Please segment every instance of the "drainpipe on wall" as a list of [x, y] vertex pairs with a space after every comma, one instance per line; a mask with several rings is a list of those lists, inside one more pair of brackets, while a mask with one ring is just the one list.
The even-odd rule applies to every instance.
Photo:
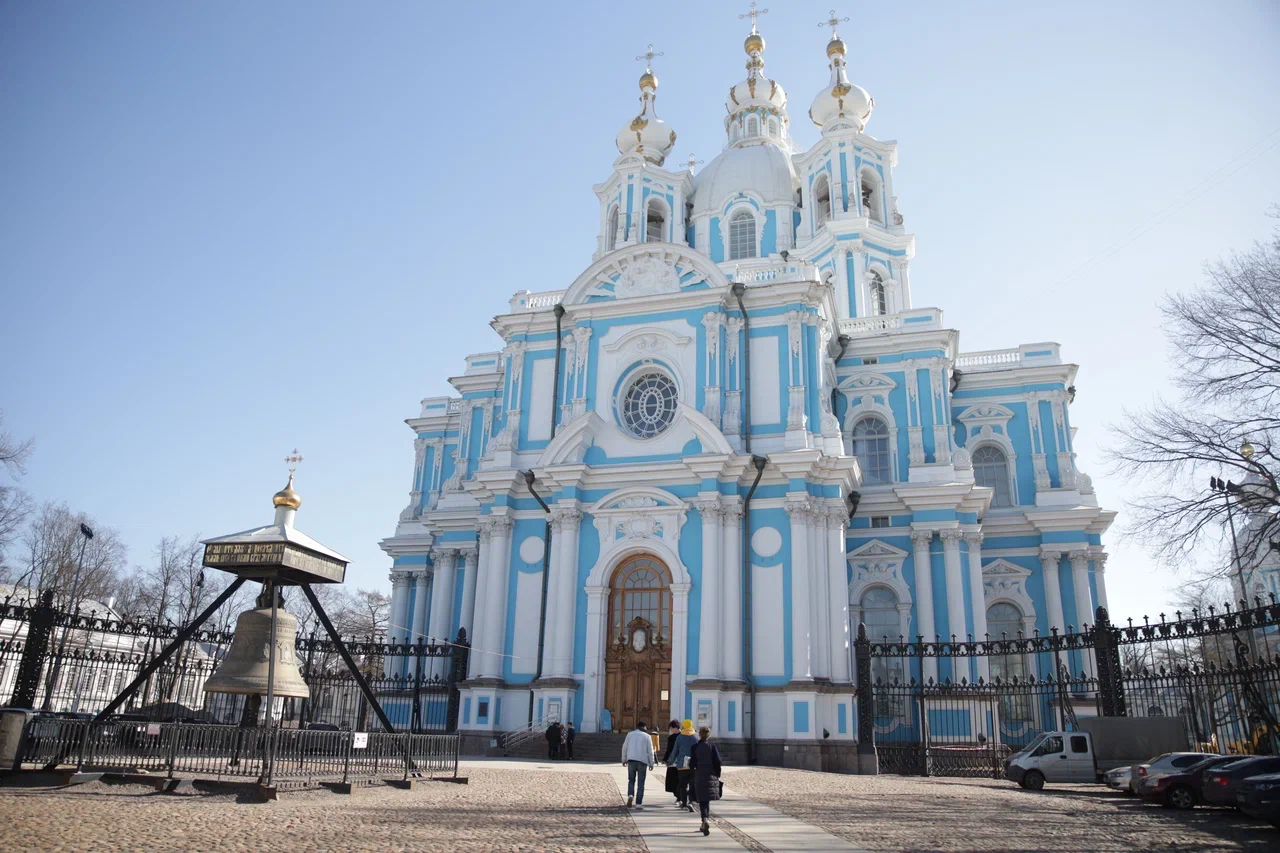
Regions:
[[[532, 469], [523, 473], [529, 491], [543, 509], [547, 517], [544, 532], [544, 547], [537, 654], [535, 676], [530, 685], [535, 684], [542, 677], [542, 661], [545, 642], [546, 617], [552, 531], [549, 506], [534, 489], [535, 476]], [[565, 311], [563, 305], [558, 303], [553, 309], [556, 325], [553, 388], [553, 404], [551, 410], [550, 437], [549, 442], [555, 438], [559, 408], [559, 401], [562, 337], [562, 321]], [[528, 711], [529, 726], [532, 726], [534, 719], [534, 689], [531, 685], [530, 691]]]

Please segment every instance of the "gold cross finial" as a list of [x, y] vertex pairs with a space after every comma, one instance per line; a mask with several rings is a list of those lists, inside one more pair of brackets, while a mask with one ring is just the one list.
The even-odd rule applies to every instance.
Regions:
[[664, 56], [664, 52], [654, 52], [654, 44], [648, 44], [646, 54], [634, 57], [638, 61], [642, 60], [646, 62], [646, 71], [651, 73], [651, 62], [654, 57], [659, 57]]
[[691, 153], [688, 159], [688, 169], [691, 174], [694, 170], [696, 165], [704, 164], [704, 160], [695, 160], [695, 155]]
[[756, 25], [758, 15], [768, 14], [769, 9], [758, 9], [755, 0], [750, 3], [750, 8], [748, 13], [739, 15], [738, 19], [743, 19], [750, 18], [752, 27], [751, 32], [756, 34], [757, 30]]
[[841, 18], [837, 16], [837, 12], [833, 9], [829, 11], [830, 18], [826, 21], [817, 23], [819, 27], [825, 26], [830, 27], [832, 32], [831, 37], [834, 41], [837, 37], [836, 29], [840, 23], [849, 21], [848, 17]]
[[289, 467], [289, 472], [291, 476], [294, 473], [298, 464], [303, 461], [304, 457], [300, 455], [296, 447], [290, 455], [284, 459]]

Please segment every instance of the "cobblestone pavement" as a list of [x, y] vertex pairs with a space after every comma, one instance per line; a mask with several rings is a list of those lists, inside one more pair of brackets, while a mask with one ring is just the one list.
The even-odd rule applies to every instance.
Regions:
[[973, 779], [927, 779], [895, 776], [861, 777], [764, 768], [725, 770], [725, 786], [790, 816], [822, 828], [867, 851], [1000, 851], [1045, 851], [1051, 853], [1104, 853], [1149, 850], [1206, 851], [1274, 851], [1280, 848], [1280, 830], [1227, 810], [1197, 808], [1189, 812], [1176, 812], [1091, 785], [1053, 785], [1040, 792], [1025, 791], [1009, 782]]
[[0, 789], [0, 850], [59, 851], [288, 851], [292, 853], [319, 851], [644, 851], [644, 846], [610, 776], [603, 773], [547, 774], [532, 770], [475, 770], [466, 785], [430, 781], [411, 791], [380, 788], [367, 789], [349, 797], [325, 791], [283, 792], [279, 801], [268, 803], [239, 802], [231, 795], [196, 794], [180, 796], [156, 794], [149, 788], [95, 783], [51, 792], [46, 789]]

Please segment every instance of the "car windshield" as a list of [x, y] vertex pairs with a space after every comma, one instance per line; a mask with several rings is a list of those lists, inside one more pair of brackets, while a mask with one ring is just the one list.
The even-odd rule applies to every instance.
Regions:
[[1202, 771], [1218, 765], [1229, 763], [1232, 759], [1224, 759], [1220, 756], [1213, 756], [1202, 759], [1184, 770], [1185, 773], [1194, 773]]

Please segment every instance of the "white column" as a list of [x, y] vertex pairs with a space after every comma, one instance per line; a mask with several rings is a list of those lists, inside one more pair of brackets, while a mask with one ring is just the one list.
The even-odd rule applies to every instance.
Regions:
[[468, 549], [463, 552], [464, 571], [463, 584], [463, 591], [459, 624], [458, 628], [466, 630], [468, 642], [474, 642], [474, 610], [477, 582], [478, 551]]
[[696, 504], [701, 516], [702, 530], [702, 580], [700, 618], [699, 678], [720, 678], [721, 662], [720, 648], [722, 643], [721, 616], [722, 577], [724, 568], [721, 563], [721, 522], [722, 516], [718, 496], [703, 497]]
[[848, 607], [849, 590], [845, 546], [845, 527], [848, 517], [844, 507], [830, 507], [826, 513], [827, 561], [830, 655], [830, 675], [832, 682], [839, 684], [851, 682], [850, 663], [851, 640]]
[[850, 285], [848, 278], [847, 252], [842, 249], [833, 253], [833, 262], [835, 269], [833, 282], [838, 313], [840, 317], [852, 317], [851, 308], [849, 299], [850, 291]]
[[557, 621], [555, 627], [556, 652], [552, 662], [551, 676], [559, 678], [571, 678], [573, 674], [574, 649], [578, 584], [578, 553], [579, 535], [582, 512], [574, 505], [558, 506], [553, 510], [558, 516], [553, 537], [561, 542], [559, 555], [560, 581], [557, 587]]
[[550, 553], [547, 564], [549, 575], [547, 579], [547, 593], [545, 617], [543, 621], [543, 636], [541, 672], [543, 677], [549, 677], [553, 669], [557, 650], [555, 643], [556, 627], [559, 621], [558, 606], [560, 597], [558, 589], [562, 579], [561, 558], [562, 543], [559, 533], [559, 525], [556, 519], [556, 507], [552, 507], [551, 513], [546, 522], [551, 525], [552, 531], [550, 539]]
[[742, 536], [741, 526], [743, 511], [743, 506], [739, 503], [724, 507], [723, 538], [722, 609], [723, 639], [721, 673], [724, 680], [742, 681], [742, 637], [743, 623], [742, 600], [742, 558], [741, 554]]
[[684, 719], [690, 714], [684, 704], [685, 700], [688, 645], [688, 601], [691, 584], [687, 583], [671, 584], [673, 607], [672, 646], [672, 664], [670, 706], [673, 718]]
[[[964, 538], [968, 545], [970, 584], [970, 599], [973, 616], [975, 640], [980, 642], [986, 640], [988, 631], [986, 617], [985, 593], [983, 581], [981, 557], [981, 545], [985, 536], [979, 531], [973, 531], [964, 533]], [[978, 676], [985, 683], [990, 681], [989, 659], [985, 656], [978, 656], [975, 660]]]
[[[393, 571], [390, 575], [392, 583], [392, 601], [390, 623], [387, 633], [388, 643], [400, 642], [407, 631], [402, 628], [406, 620], [406, 616], [410, 591], [406, 586], [407, 574], [401, 571]], [[398, 670], [403, 657], [392, 655], [388, 655], [384, 662], [384, 676], [393, 677]]]
[[[911, 535], [913, 546], [913, 559], [918, 630], [926, 643], [933, 643], [936, 639], [930, 548], [934, 532], [926, 529], [913, 529]], [[926, 683], [938, 680], [937, 659], [933, 657], [924, 657], [921, 662], [922, 668], [922, 680]]]
[[[959, 545], [962, 534], [958, 529], [948, 528], [940, 531], [939, 535], [943, 543], [948, 620], [950, 633], [956, 642], [965, 642], [967, 633], [964, 604], [966, 593], [963, 582]], [[953, 680], [971, 679], [967, 657], [956, 655], [953, 659]]]
[[[452, 623], [457, 551], [456, 549], [441, 549], [434, 554], [434, 574], [432, 584], [431, 608], [427, 634], [430, 642], [434, 644], [449, 643], [452, 638]], [[446, 669], [446, 658], [433, 658], [430, 675], [443, 677]]]
[[784, 506], [790, 517], [791, 548], [792, 650], [792, 681], [812, 681], [811, 621], [810, 614], [810, 582], [808, 544], [808, 520], [812, 509], [806, 497], [787, 498]]
[[827, 507], [815, 504], [808, 523], [811, 627], [810, 632], [812, 650], [813, 672], [814, 677], [830, 678], [830, 618], [829, 609], [826, 605], [828, 560], [825, 516]]
[[606, 630], [608, 587], [600, 587], [587, 590], [587, 634], [585, 640], [584, 683], [583, 694], [582, 733], [598, 732], [602, 699], [605, 635]]
[[491, 545], [492, 557], [489, 568], [489, 580], [486, 591], [484, 637], [483, 649], [489, 653], [484, 655], [481, 668], [482, 677], [501, 679], [503, 674], [503, 656], [505, 649], [506, 617], [513, 518], [505, 516], [499, 516], [493, 519], [493, 531]]
[[1109, 555], [1105, 552], [1093, 552], [1093, 557], [1095, 569], [1095, 583], [1097, 592], [1098, 606], [1106, 608], [1110, 614], [1107, 599], [1105, 580], [1105, 565]]
[[[470, 633], [471, 652], [469, 658], [469, 678], [481, 678], [483, 658], [488, 657], [481, 651], [485, 646], [485, 625], [486, 605], [494, 546], [492, 517], [482, 517], [478, 525], [478, 563], [476, 571], [476, 583], [473, 600], [473, 629]], [[466, 603], [464, 599], [464, 615], [466, 612]]]
[[1040, 556], [1042, 564], [1043, 576], [1050, 631], [1056, 627], [1060, 633], [1065, 632], [1066, 627], [1062, 604], [1059, 580], [1059, 562], [1062, 555], [1061, 551], [1043, 550]]
[[[1069, 558], [1072, 569], [1074, 594], [1077, 617], [1076, 631], [1082, 632], [1086, 624], [1090, 625], [1094, 624], [1095, 619], [1089, 582], [1088, 561], [1088, 552], [1084, 550], [1074, 550], [1069, 553]], [[1094, 661], [1091, 649], [1080, 650], [1080, 659], [1085, 675], [1091, 678], [1095, 675]]]
[[414, 611], [411, 641], [415, 643], [427, 636], [429, 585], [431, 576], [424, 566], [421, 572], [417, 574], [415, 580]]

